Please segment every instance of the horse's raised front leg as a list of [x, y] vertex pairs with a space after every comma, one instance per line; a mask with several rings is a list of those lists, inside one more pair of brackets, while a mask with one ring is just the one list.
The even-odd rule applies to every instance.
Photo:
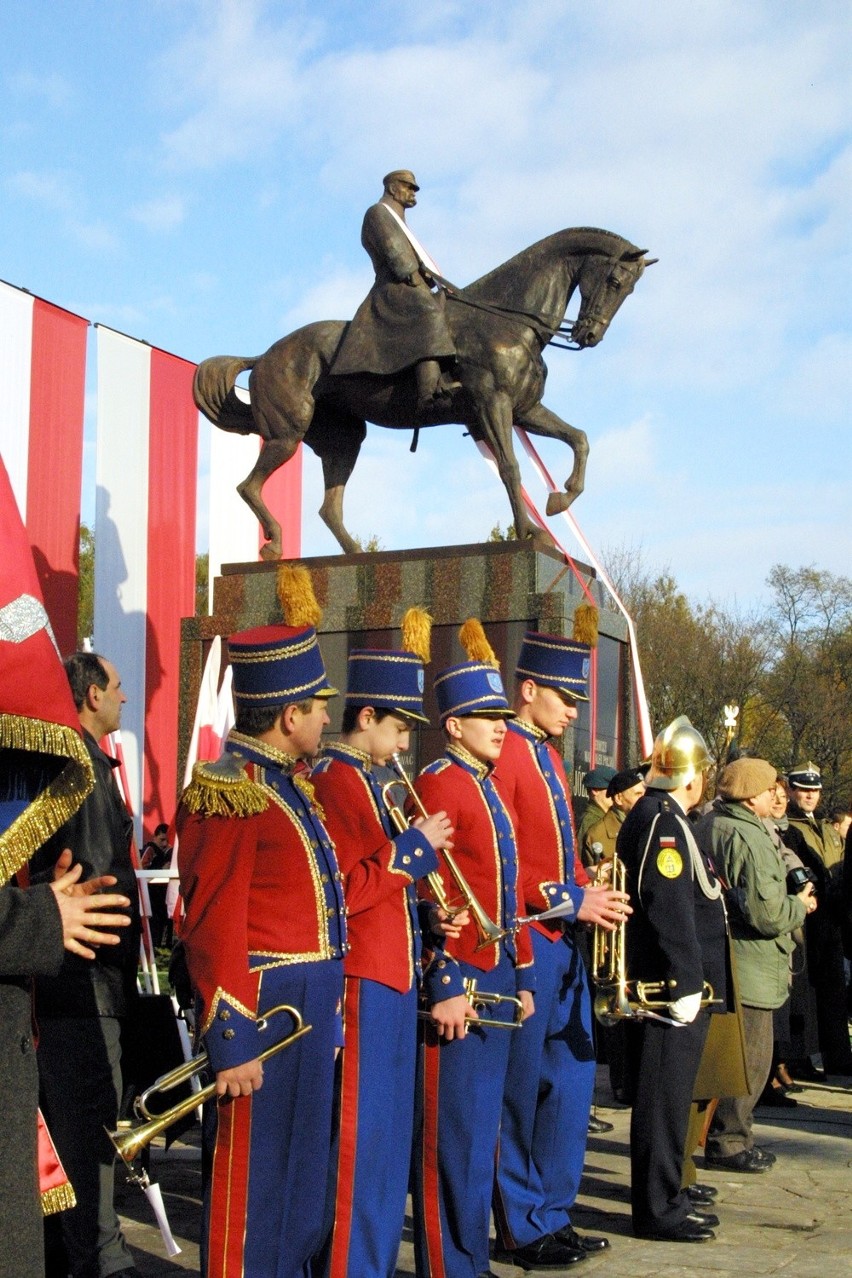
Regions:
[[540, 403], [516, 418], [517, 424], [535, 435], [557, 439], [565, 443], [572, 449], [574, 457], [573, 469], [564, 486], [565, 493], [553, 492], [547, 498], [546, 513], [551, 516], [566, 510], [584, 489], [586, 463], [589, 449], [586, 433], [567, 423]]
[[257, 462], [248, 476], [237, 487], [238, 493], [248, 505], [262, 526], [266, 544], [261, 548], [260, 555], [265, 560], [280, 560], [282, 552], [281, 524], [275, 519], [262, 499], [263, 486], [269, 476], [292, 457], [296, 446], [282, 440], [272, 439], [265, 442], [259, 454]]
[[479, 431], [484, 441], [490, 448], [494, 456], [500, 478], [506, 490], [510, 502], [516, 534], [519, 540], [541, 537], [541, 531], [528, 516], [522, 499], [520, 473], [512, 444], [513, 404], [509, 395], [503, 391], [496, 391], [478, 398], [476, 407]]

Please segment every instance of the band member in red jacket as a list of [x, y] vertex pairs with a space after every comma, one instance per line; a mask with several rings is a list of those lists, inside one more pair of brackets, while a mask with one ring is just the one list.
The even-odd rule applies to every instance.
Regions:
[[311, 777], [343, 871], [350, 949], [345, 959], [344, 1046], [339, 1068], [339, 1099], [331, 1194], [335, 1221], [321, 1270], [331, 1278], [393, 1278], [403, 1228], [413, 1132], [418, 998], [421, 943], [415, 882], [438, 868], [436, 851], [449, 843], [453, 831], [443, 811], [434, 813], [400, 832], [391, 822], [386, 796], [400, 811], [406, 794], [384, 789], [389, 777], [376, 773], [397, 751], [407, 751], [412, 722], [428, 722], [423, 714], [424, 652], [414, 652], [416, 630], [428, 645], [428, 614], [412, 608], [403, 620], [403, 651], [357, 650], [350, 654], [341, 740], [327, 747]]
[[[198, 1022], [218, 1087], [219, 1104], [205, 1107], [205, 1139], [213, 1167], [204, 1195], [201, 1271], [209, 1278], [275, 1274], [277, 1278], [305, 1278], [322, 1243], [331, 1136], [335, 1049], [341, 1045], [339, 1007], [343, 989], [343, 957], [347, 948], [341, 872], [312, 789], [297, 761], [315, 756], [327, 718], [326, 700], [331, 694], [313, 626], [276, 626], [246, 631], [229, 639], [237, 719], [220, 761], [197, 766], [178, 813], [180, 879], [186, 905], [183, 934], [189, 971], [199, 1000]], [[289, 1033], [292, 1023], [286, 1012], [264, 1019], [280, 1003], [294, 1006], [311, 1027], [307, 1035], [261, 1063], [260, 1052]]]
[[[417, 1274], [422, 1278], [477, 1278], [488, 1271], [491, 1190], [504, 1082], [511, 1037], [524, 1031], [479, 1024], [466, 990], [466, 981], [475, 980], [478, 990], [507, 1000], [518, 999], [526, 1016], [533, 1014], [531, 946], [525, 929], [517, 930], [517, 863], [512, 810], [495, 787], [500, 752], [511, 714], [495, 664], [480, 659], [453, 666], [437, 677], [435, 687], [446, 743], [445, 754], [422, 772], [415, 786], [427, 812], [445, 810], [454, 828], [452, 856], [480, 908], [499, 931], [496, 941], [478, 949], [479, 934], [473, 920], [436, 949], [425, 971], [425, 995], [433, 1023], [425, 1025], [418, 1072], [418, 1127], [415, 1144], [413, 1193]], [[511, 1022], [510, 1001], [481, 1012], [486, 1019]], [[441, 876], [450, 894], [459, 887], [445, 857], [441, 854]], [[473, 647], [465, 623], [461, 639], [470, 652]]]
[[553, 743], [577, 717], [577, 703], [587, 700], [589, 645], [567, 637], [529, 632], [524, 637], [516, 671], [515, 717], [510, 723], [497, 774], [497, 786], [516, 811], [518, 850], [523, 888], [521, 913], [528, 915], [562, 906], [564, 917], [530, 925], [535, 962], [537, 1014], [521, 1034], [513, 1035], [505, 1093], [494, 1204], [500, 1251], [526, 1267], [564, 1267], [608, 1246], [606, 1238], [577, 1235], [569, 1219], [583, 1168], [596, 1065], [588, 980], [575, 935], [578, 922], [586, 921], [611, 927], [622, 918], [626, 895], [592, 885], [577, 858], [570, 790], [561, 758]]

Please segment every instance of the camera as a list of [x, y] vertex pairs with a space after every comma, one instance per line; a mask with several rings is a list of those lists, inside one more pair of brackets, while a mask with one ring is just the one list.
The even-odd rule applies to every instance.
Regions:
[[786, 878], [786, 890], [789, 895], [797, 895], [809, 882], [813, 887], [815, 895], [819, 881], [814, 871], [804, 866], [797, 866], [788, 871]]

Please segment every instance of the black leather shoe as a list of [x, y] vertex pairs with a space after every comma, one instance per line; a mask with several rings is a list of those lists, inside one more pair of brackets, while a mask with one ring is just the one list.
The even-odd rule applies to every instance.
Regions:
[[717, 1196], [718, 1190], [713, 1186], [700, 1183], [695, 1183], [687, 1187], [686, 1192], [690, 1199], [694, 1203], [712, 1203]]
[[552, 1269], [560, 1269], [577, 1263], [587, 1258], [590, 1253], [582, 1247], [569, 1246], [554, 1235], [550, 1234], [522, 1247], [498, 1253], [495, 1258], [499, 1260], [511, 1262], [525, 1270]]
[[554, 1233], [554, 1238], [570, 1247], [592, 1253], [602, 1251], [610, 1247], [609, 1239], [603, 1236], [579, 1235], [570, 1225], [566, 1225]]
[[776, 1087], [769, 1085], [761, 1094], [757, 1103], [762, 1106], [792, 1108], [797, 1107], [798, 1101], [791, 1096], [787, 1095], [785, 1091], [780, 1087]]
[[705, 1226], [709, 1228], [714, 1228], [719, 1226], [720, 1222], [719, 1216], [712, 1212], [695, 1211], [689, 1213], [686, 1220], [696, 1225]]
[[669, 1231], [644, 1230], [634, 1227], [634, 1232], [637, 1237], [650, 1240], [661, 1241], [699, 1243], [715, 1239], [716, 1235], [710, 1227], [701, 1225], [696, 1225], [688, 1218], [677, 1227]]
[[588, 1130], [590, 1134], [602, 1134], [610, 1132], [614, 1130], [614, 1125], [610, 1122], [601, 1119], [593, 1115], [589, 1115]]
[[770, 1160], [763, 1156], [763, 1152], [755, 1149], [743, 1149], [734, 1155], [722, 1156], [715, 1156], [705, 1153], [704, 1160], [706, 1166], [722, 1170], [743, 1173], [760, 1173], [768, 1171], [774, 1161], [774, 1155]]

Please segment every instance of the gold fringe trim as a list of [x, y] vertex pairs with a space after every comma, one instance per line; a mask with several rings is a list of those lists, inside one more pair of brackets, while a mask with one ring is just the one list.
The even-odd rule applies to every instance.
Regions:
[[41, 1192], [41, 1202], [43, 1215], [46, 1216], [75, 1207], [77, 1203], [75, 1192], [70, 1181]]
[[316, 599], [309, 571], [303, 566], [282, 564], [278, 570], [277, 579], [277, 594], [286, 624], [292, 627], [318, 627], [322, 618], [322, 612]]
[[488, 664], [499, 670], [499, 662], [478, 618], [469, 618], [461, 627], [459, 631], [459, 639], [470, 660]]
[[181, 802], [186, 809], [203, 817], [218, 816], [235, 816], [242, 817], [259, 814], [268, 808], [268, 800], [260, 787], [244, 774], [235, 778], [219, 775], [213, 775], [203, 770], [205, 765], [199, 764], [193, 771], [192, 780], [183, 793]]
[[403, 650], [413, 653], [426, 665], [431, 662], [431, 652], [430, 648], [432, 619], [429, 613], [419, 607], [410, 607], [403, 616], [401, 624]]
[[0, 748], [22, 750], [68, 758], [67, 764], [0, 836], [0, 884], [5, 884], [32, 856], [39, 847], [75, 814], [94, 787], [94, 776], [90, 758], [80, 733], [71, 727], [21, 716], [2, 714], [0, 718]]

